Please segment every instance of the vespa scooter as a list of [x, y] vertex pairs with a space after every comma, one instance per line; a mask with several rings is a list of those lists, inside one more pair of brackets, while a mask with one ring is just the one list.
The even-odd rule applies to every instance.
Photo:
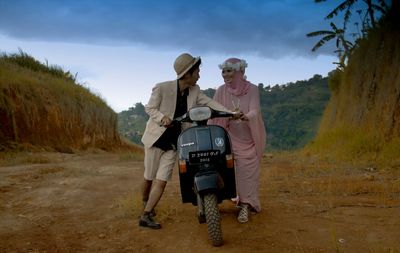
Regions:
[[219, 246], [223, 244], [223, 239], [221, 225], [221, 219], [218, 204], [224, 200], [236, 197], [235, 173], [233, 155], [231, 148], [230, 137], [224, 128], [216, 125], [207, 125], [207, 120], [218, 117], [231, 117], [235, 114], [214, 110], [207, 106], [203, 107], [195, 107], [191, 109], [184, 115], [173, 120], [180, 122], [187, 122], [194, 123], [193, 126], [183, 131], [179, 136], [177, 145], [180, 185], [182, 200], [183, 203], [191, 203], [198, 208], [197, 215], [199, 223], [207, 223], [209, 238], [213, 246]]

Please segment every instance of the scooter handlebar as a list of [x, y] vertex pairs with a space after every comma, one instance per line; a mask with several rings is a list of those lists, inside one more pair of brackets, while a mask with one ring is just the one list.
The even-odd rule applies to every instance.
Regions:
[[243, 113], [237, 112], [229, 112], [216, 110], [211, 108], [207, 106], [204, 106], [200, 107], [195, 107], [191, 109], [187, 112], [181, 116], [173, 119], [171, 124], [181, 122], [201, 122], [206, 121], [209, 119], [215, 118], [230, 117], [239, 117]]
[[212, 114], [211, 118], [228, 117], [234, 117], [238, 115], [240, 115], [240, 113], [238, 112], [228, 112], [224, 111], [212, 110]]

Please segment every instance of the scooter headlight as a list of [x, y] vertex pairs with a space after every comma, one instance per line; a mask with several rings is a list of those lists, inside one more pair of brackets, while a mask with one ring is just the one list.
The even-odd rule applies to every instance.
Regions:
[[207, 120], [211, 117], [211, 113], [212, 113], [210, 108], [208, 107], [194, 107], [196, 108], [192, 108], [189, 112], [189, 116], [192, 121], [202, 121]]

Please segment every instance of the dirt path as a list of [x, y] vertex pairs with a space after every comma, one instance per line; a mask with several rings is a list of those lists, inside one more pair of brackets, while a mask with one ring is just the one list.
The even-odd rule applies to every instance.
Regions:
[[248, 224], [239, 224], [236, 220], [237, 208], [227, 200], [220, 205], [224, 238], [224, 246], [213, 248], [208, 241], [206, 224], [198, 224], [194, 206], [180, 203], [180, 193], [176, 171], [172, 182], [167, 186], [166, 191], [157, 209], [157, 219], [164, 227], [157, 231], [139, 227], [137, 218], [141, 210], [140, 189], [142, 178], [142, 162], [120, 154], [73, 154], [43, 153], [39, 154], [25, 154], [25, 163], [0, 167], [0, 252], [209, 252], [400, 252], [400, 172], [363, 168], [350, 170], [345, 168], [333, 170], [326, 166], [316, 165], [301, 166], [273, 159], [264, 158], [260, 191], [263, 211], [252, 217]]

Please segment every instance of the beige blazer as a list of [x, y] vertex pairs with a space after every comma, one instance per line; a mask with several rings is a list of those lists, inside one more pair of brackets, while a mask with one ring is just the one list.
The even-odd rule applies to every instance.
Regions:
[[[145, 107], [145, 111], [149, 116], [144, 133], [141, 140], [145, 147], [151, 147], [159, 137], [163, 134], [166, 129], [165, 127], [161, 126], [161, 120], [165, 115], [171, 119], [173, 119], [176, 107], [177, 91], [177, 80], [155, 84], [157, 85], [152, 89], [152, 93], [148, 103]], [[197, 84], [196, 86], [189, 88], [189, 93], [187, 99], [187, 110], [195, 106], [202, 106], [207, 105], [214, 109], [224, 111], [230, 111], [220, 104], [207, 96], [201, 92], [200, 88]]]

